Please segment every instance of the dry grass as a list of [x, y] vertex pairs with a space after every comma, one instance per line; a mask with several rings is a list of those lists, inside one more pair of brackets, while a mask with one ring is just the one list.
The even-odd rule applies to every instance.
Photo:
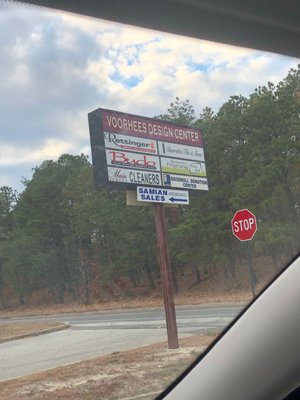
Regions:
[[80, 400], [114, 400], [128, 398], [142, 394], [153, 393], [142, 400], [155, 399], [155, 394], [161, 391], [166, 387], [212, 342], [214, 336], [194, 336], [180, 340], [180, 349], [172, 350], [167, 349], [166, 343], [160, 343], [133, 350], [108, 355], [66, 366], [5, 382], [0, 383], [0, 398], [4, 400]]
[[[148, 308], [153, 308], [164, 307], [162, 295], [150, 296], [143, 298], [113, 300], [108, 302], [96, 303], [86, 305], [74, 303], [68, 304], [41, 306], [41, 307], [19, 308], [15, 310], [0, 310], [0, 317], [32, 316], [45, 315], [52, 315], [68, 313], [99, 312], [103, 311], [129, 309]], [[219, 296], [204, 292], [200, 294], [191, 292], [192, 293], [181, 293], [175, 296], [175, 302], [176, 306], [185, 305], [214, 304], [215, 303], [229, 303], [248, 302], [251, 300], [252, 296], [251, 292], [233, 291], [230, 293], [220, 293]]]
[[0, 342], [2, 342], [12, 338], [28, 334], [36, 334], [44, 330], [58, 327], [62, 325], [62, 323], [56, 322], [48, 322], [44, 323], [0, 323]]

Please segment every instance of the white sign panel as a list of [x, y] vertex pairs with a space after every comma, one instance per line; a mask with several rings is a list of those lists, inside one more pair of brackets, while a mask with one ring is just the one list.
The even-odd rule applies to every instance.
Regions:
[[111, 182], [125, 183], [129, 183], [137, 185], [147, 185], [160, 186], [162, 185], [161, 180], [161, 175], [160, 173], [144, 171], [139, 171], [130, 169], [111, 167], [107, 167], [108, 176], [108, 180]]
[[165, 142], [158, 142], [159, 154], [162, 156], [172, 157], [176, 158], [180, 158], [190, 160], [200, 161], [204, 162], [204, 153], [203, 148], [199, 147], [195, 147], [191, 146]]
[[137, 187], [137, 201], [150, 202], [162, 203], [171, 204], [189, 204], [189, 195], [188, 191], [177, 190], [171, 189], [162, 188], [144, 187]]
[[156, 141], [144, 138], [138, 138], [130, 136], [108, 132], [104, 132], [105, 147], [118, 150], [124, 150], [142, 153], [149, 154], [158, 154]]
[[180, 175], [167, 174], [163, 174], [163, 182], [164, 186], [177, 187], [188, 189], [204, 190], [208, 190], [208, 186], [207, 179], [205, 178], [195, 177]]
[[107, 165], [109, 165], [118, 167], [123, 168], [143, 169], [151, 171], [160, 171], [160, 167], [159, 158], [156, 156], [149, 155], [147, 154], [133, 153], [108, 149], [106, 149], [106, 155]]
[[188, 175], [192, 175], [202, 177], [206, 177], [206, 171], [205, 164], [200, 162], [185, 160], [171, 158], [167, 158], [161, 157], [161, 168], [162, 172], [174, 174]]

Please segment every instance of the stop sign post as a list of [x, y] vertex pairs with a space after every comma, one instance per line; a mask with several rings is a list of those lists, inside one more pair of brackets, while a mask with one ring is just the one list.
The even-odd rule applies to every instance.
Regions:
[[256, 232], [257, 228], [257, 224], [255, 215], [247, 209], [242, 209], [237, 211], [231, 221], [232, 233], [241, 241], [245, 242], [248, 261], [248, 268], [251, 285], [253, 296], [255, 298], [255, 283], [254, 274], [251, 255], [250, 254], [248, 241], [252, 240]]

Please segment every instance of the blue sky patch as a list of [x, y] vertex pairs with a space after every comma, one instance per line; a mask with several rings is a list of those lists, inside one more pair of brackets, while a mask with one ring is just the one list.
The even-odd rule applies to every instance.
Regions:
[[213, 70], [226, 67], [226, 62], [217, 64], [212, 60], [206, 60], [205, 62], [201, 63], [196, 62], [191, 58], [189, 58], [186, 62], [186, 64], [190, 71], [197, 71], [205, 73], [208, 73], [212, 71]]
[[119, 71], [115, 71], [114, 73], [110, 75], [110, 79], [116, 82], [117, 82], [121, 83], [124, 87], [131, 88], [138, 86], [139, 83], [143, 81], [143, 77], [138, 75], [133, 75], [129, 77], [124, 77]]

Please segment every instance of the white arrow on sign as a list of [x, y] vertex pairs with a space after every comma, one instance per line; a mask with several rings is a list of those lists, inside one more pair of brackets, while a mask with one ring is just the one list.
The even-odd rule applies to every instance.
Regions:
[[137, 187], [137, 201], [148, 202], [162, 203], [171, 204], [189, 204], [189, 192], [187, 191], [170, 189], [151, 187]]

